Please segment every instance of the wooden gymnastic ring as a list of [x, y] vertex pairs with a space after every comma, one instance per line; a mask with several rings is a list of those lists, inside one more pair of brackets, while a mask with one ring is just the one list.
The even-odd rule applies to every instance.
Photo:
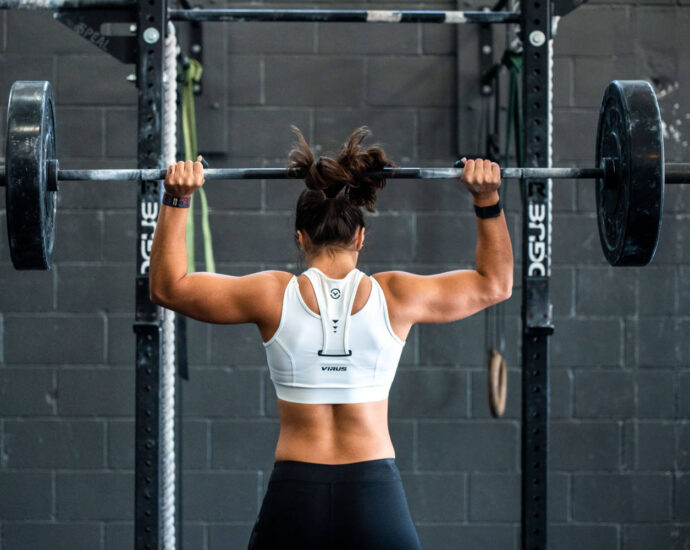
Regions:
[[495, 349], [489, 350], [489, 366], [488, 379], [489, 403], [493, 418], [498, 418], [502, 417], [505, 411], [507, 394], [507, 369], [505, 360], [499, 352]]

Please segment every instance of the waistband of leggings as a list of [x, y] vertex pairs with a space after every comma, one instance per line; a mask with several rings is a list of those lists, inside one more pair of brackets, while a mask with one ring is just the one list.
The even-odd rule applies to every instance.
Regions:
[[389, 481], [402, 480], [394, 458], [385, 458], [359, 462], [340, 464], [326, 464], [287, 460], [275, 461], [269, 481], [290, 480], [321, 482], [346, 482], [369, 481]]

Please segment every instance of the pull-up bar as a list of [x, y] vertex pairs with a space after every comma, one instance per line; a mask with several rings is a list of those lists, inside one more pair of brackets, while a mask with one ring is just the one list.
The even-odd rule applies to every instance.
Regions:
[[[205, 22], [217, 21], [226, 22], [324, 22], [341, 23], [348, 22], [371, 23], [438, 23], [453, 24], [476, 23], [484, 24], [497, 23], [520, 23], [520, 14], [516, 12], [430, 10], [367, 10], [347, 9], [341, 10], [319, 9], [268, 9], [168, 9], [168, 15], [171, 20]], [[0, 0], [0, 9], [54, 10], [65, 9], [101, 9], [137, 5], [133, 0]]]

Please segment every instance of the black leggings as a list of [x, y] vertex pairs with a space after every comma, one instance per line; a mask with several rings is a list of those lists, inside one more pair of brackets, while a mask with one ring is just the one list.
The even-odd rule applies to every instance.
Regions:
[[421, 550], [421, 546], [408, 506], [400, 475], [394, 457], [346, 464], [331, 465], [296, 461], [275, 461], [268, 488], [250, 538], [248, 550], [271, 550], [295, 548], [302, 550]]

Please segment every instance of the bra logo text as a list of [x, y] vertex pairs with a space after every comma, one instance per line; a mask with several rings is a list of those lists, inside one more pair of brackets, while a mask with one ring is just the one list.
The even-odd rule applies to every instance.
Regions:
[[346, 366], [323, 366], [321, 367], [322, 371], [344, 371], [348, 370]]

